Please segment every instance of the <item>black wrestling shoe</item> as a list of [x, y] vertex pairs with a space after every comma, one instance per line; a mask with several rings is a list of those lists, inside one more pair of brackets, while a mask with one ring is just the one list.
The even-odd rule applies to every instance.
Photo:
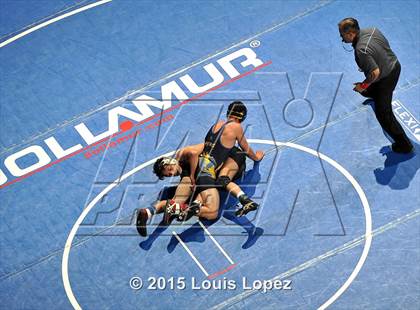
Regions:
[[396, 153], [407, 154], [411, 153], [414, 150], [413, 145], [409, 144], [404, 146], [399, 145], [401, 144], [393, 143], [392, 146], [392, 151]]
[[141, 236], [146, 237], [147, 235], [147, 231], [146, 224], [147, 226], [148, 215], [146, 209], [139, 209], [137, 214], [136, 225], [137, 230], [140, 235]]
[[241, 195], [243, 196], [239, 197], [239, 200], [242, 205], [242, 207], [235, 212], [235, 215], [239, 217], [243, 216], [250, 212], [255, 210], [258, 209], [259, 205], [255, 202], [245, 195]]

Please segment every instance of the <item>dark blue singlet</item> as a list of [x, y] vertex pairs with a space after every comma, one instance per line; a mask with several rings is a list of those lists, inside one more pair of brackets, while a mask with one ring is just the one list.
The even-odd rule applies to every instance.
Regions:
[[212, 132], [215, 125], [211, 127], [207, 134], [205, 138], [204, 144], [204, 148], [199, 161], [200, 170], [200, 174], [203, 175], [211, 176], [212, 178], [216, 178], [216, 172], [223, 164], [229, 156], [229, 154], [232, 148], [227, 148], [221, 144], [221, 136], [224, 130], [226, 125], [233, 121], [226, 121], [217, 132]]

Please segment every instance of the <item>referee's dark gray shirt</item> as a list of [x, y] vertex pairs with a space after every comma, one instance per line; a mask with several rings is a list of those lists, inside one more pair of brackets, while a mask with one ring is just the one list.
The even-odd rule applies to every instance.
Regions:
[[376, 28], [368, 28], [366, 29], [361, 29], [359, 34], [358, 41], [353, 45], [355, 54], [355, 59], [358, 66], [364, 73], [366, 77], [374, 70], [378, 67], [380, 71], [380, 75], [377, 81], [387, 76], [391, 72], [398, 60], [395, 54], [391, 49], [388, 41], [380, 31]]

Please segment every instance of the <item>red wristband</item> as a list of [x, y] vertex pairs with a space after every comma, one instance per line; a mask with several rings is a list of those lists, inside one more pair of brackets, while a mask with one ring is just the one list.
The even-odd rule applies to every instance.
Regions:
[[362, 83], [361, 82], [360, 87], [365, 90], [366, 89], [368, 88], [370, 84], [366, 83]]

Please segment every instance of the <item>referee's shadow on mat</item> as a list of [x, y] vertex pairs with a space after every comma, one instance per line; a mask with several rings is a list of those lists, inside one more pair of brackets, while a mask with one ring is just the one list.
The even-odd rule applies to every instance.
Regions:
[[[243, 250], [249, 248], [255, 244], [259, 237], [263, 235], [264, 230], [260, 227], [256, 227], [246, 216], [238, 217], [235, 214], [237, 202], [237, 199], [233, 197], [226, 192], [220, 192], [220, 198], [221, 204], [219, 208], [219, 214], [217, 219], [211, 220], [201, 219], [202, 224], [207, 227], [208, 227], [216, 223], [222, 217], [240, 226], [245, 229], [244, 234], [247, 234], [248, 238], [242, 246]], [[261, 178], [259, 170], [259, 163], [254, 163], [253, 169], [246, 172], [242, 179], [236, 183], [243, 188], [241, 189], [250, 197], [255, 194], [256, 186]], [[186, 243], [193, 242], [205, 242], [205, 236], [204, 231], [198, 221], [179, 235], [182, 241]], [[167, 247], [168, 252], [171, 254], [179, 243], [179, 241], [173, 235]], [[253, 216], [255, 212], [249, 214]]]
[[[388, 185], [391, 189], [400, 190], [408, 188], [412, 180], [415, 176], [420, 166], [420, 160], [417, 155], [420, 150], [420, 145], [411, 140], [414, 147], [413, 153], [403, 154], [393, 152], [390, 146], [385, 146], [381, 148], [379, 152], [386, 157], [383, 168], [379, 167], [374, 170], [374, 173], [377, 183], [383, 185]], [[375, 103], [370, 97], [363, 102], [363, 105], [369, 105], [374, 112], [375, 109]], [[383, 130], [385, 136], [392, 142], [392, 138]]]
[[393, 152], [389, 146], [385, 146], [381, 148], [380, 153], [385, 157], [384, 166], [375, 169], [374, 173], [377, 183], [383, 185], [388, 185], [391, 189], [400, 190], [408, 188], [412, 180], [420, 167], [420, 157], [417, 155], [420, 150], [420, 145], [413, 142], [414, 150], [411, 154], [401, 154]]

